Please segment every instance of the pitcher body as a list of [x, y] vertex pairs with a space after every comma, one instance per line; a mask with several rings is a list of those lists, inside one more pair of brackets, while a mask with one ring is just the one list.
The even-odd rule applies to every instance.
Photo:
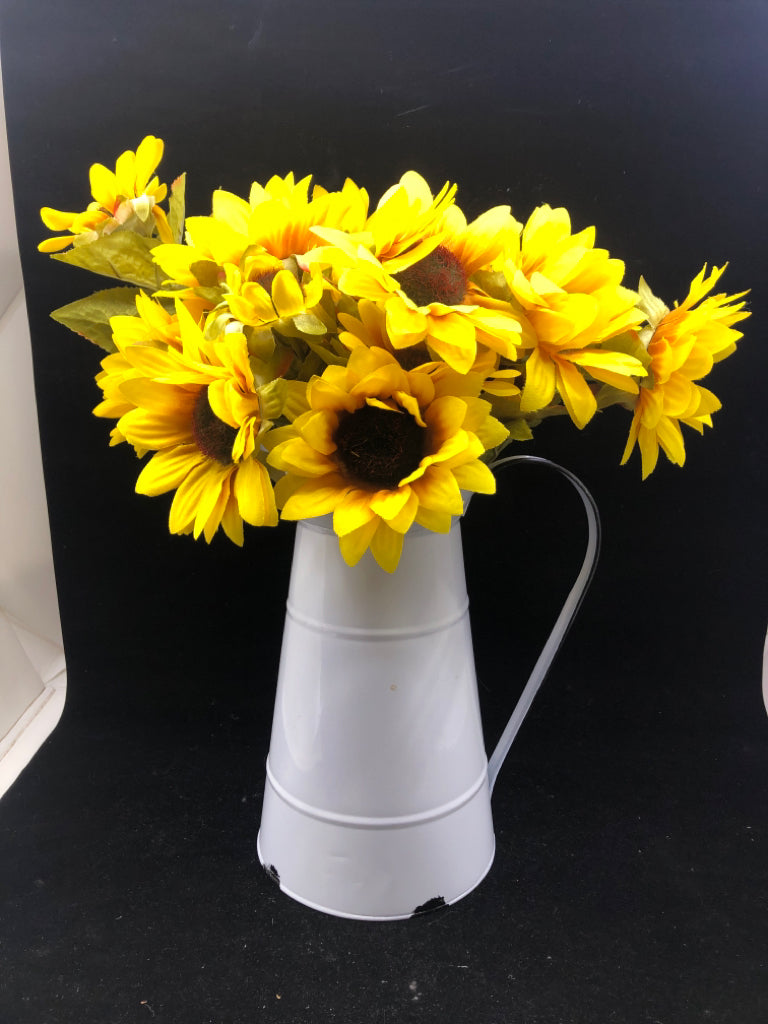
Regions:
[[455, 901], [477, 886], [492, 865], [494, 846], [487, 769], [477, 692], [459, 522], [445, 535], [416, 527], [407, 533], [398, 572], [387, 575], [368, 554], [353, 568], [344, 563], [329, 518], [298, 524], [283, 641], [258, 850], [262, 865], [290, 897], [334, 915], [377, 920], [402, 918]]

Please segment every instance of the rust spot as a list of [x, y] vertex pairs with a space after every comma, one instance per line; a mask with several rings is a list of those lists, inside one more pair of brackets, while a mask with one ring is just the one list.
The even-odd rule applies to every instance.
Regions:
[[441, 896], [437, 896], [430, 899], [423, 904], [416, 907], [411, 916], [415, 916], [433, 911], [441, 908], [447, 906], [445, 899]]

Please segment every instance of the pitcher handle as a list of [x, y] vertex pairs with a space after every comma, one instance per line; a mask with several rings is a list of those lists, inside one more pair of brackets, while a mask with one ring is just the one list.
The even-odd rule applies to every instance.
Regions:
[[581, 480], [568, 470], [549, 460], [529, 454], [503, 458], [491, 464], [490, 468], [495, 470], [505, 465], [524, 463], [532, 463], [545, 466], [557, 472], [570, 482], [578, 492], [584, 505], [588, 522], [588, 537], [586, 553], [579, 573], [566, 599], [559, 615], [497, 745], [488, 761], [488, 778], [491, 793], [500, 769], [543, 681], [579, 609], [594, 576], [600, 547], [600, 518], [595, 500]]

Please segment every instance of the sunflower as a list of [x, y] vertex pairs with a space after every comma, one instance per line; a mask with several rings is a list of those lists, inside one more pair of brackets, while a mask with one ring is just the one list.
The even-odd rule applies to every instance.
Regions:
[[437, 195], [433, 195], [425, 179], [415, 171], [407, 171], [400, 179], [398, 183], [387, 190], [360, 230], [355, 230], [348, 224], [341, 228], [330, 224], [315, 225], [314, 233], [330, 245], [307, 253], [308, 259], [327, 265], [337, 266], [346, 261], [348, 265], [354, 265], [358, 246], [368, 249], [382, 263], [396, 260], [406, 252], [411, 263], [428, 254], [438, 242], [445, 214], [452, 207], [457, 189], [455, 184], [446, 183]]
[[310, 409], [288, 427], [275, 429], [266, 440], [269, 464], [286, 474], [275, 487], [283, 519], [296, 520], [332, 513], [334, 529], [339, 537], [342, 557], [350, 565], [355, 565], [369, 547], [378, 564], [390, 573], [398, 566], [404, 535], [414, 522], [437, 532], [448, 532], [454, 516], [463, 513], [462, 489], [484, 493], [495, 492], [495, 477], [479, 457], [505, 439], [508, 431], [490, 415], [490, 403], [478, 398], [483, 379], [481, 374], [460, 375], [443, 365], [439, 373], [431, 373], [427, 365], [407, 372], [384, 348], [354, 347], [346, 367], [331, 366], [308, 384], [307, 397]]
[[730, 296], [722, 293], [706, 297], [719, 279], [726, 267], [713, 268], [708, 275], [706, 265], [692, 282], [686, 300], [671, 310], [653, 294], [643, 280], [640, 287], [641, 307], [647, 314], [649, 325], [641, 335], [651, 359], [648, 383], [641, 387], [637, 398], [628, 440], [621, 462], [625, 465], [637, 442], [641, 453], [643, 480], [656, 468], [659, 447], [672, 463], [682, 466], [685, 460], [685, 449], [680, 422], [702, 433], [704, 426], [712, 426], [711, 414], [721, 408], [721, 403], [713, 393], [695, 382], [707, 375], [715, 364], [733, 353], [742, 334], [732, 326], [750, 315], [740, 300], [746, 292]]
[[188, 217], [185, 222], [185, 244], [165, 244], [153, 249], [153, 257], [169, 278], [169, 283], [182, 284], [190, 288], [214, 286], [223, 280], [225, 265], [239, 266], [246, 252], [253, 261], [258, 255], [278, 262], [303, 254], [317, 246], [322, 239], [313, 232], [313, 226], [324, 224], [342, 231], [355, 231], [364, 224], [368, 202], [367, 193], [348, 179], [340, 191], [329, 192], [317, 184], [309, 191], [311, 175], [296, 182], [292, 172], [282, 178], [274, 175], [264, 187], [254, 181], [248, 201], [221, 188], [213, 192], [211, 216]]
[[[394, 348], [386, 330], [386, 312], [370, 300], [361, 299], [358, 305], [357, 317], [341, 311], [337, 313], [338, 320], [345, 330], [339, 332], [338, 339], [350, 352], [359, 346], [383, 348], [390, 352], [404, 369], [413, 369], [426, 366], [433, 374], [449, 369], [447, 364], [432, 359], [425, 342], [398, 351]], [[503, 369], [499, 367], [499, 357], [489, 349], [482, 348], [469, 371], [474, 374], [482, 374], [484, 379], [482, 391], [490, 394], [507, 397], [517, 395], [521, 392], [512, 381], [522, 373], [516, 369]]]
[[[96, 416], [111, 418], [119, 418], [134, 408], [120, 388], [128, 380], [142, 376], [142, 372], [125, 357], [124, 350], [130, 346], [147, 346], [163, 349], [171, 348], [181, 350], [182, 346], [178, 316], [170, 313], [159, 303], [140, 292], [136, 297], [137, 316], [121, 315], [110, 317], [110, 325], [117, 351], [107, 356], [102, 362], [102, 370], [95, 379], [103, 391], [103, 401], [93, 410]], [[126, 440], [116, 426], [111, 433], [111, 444], [115, 445]]]
[[90, 183], [93, 200], [84, 211], [76, 214], [43, 207], [39, 213], [46, 227], [58, 232], [67, 230], [70, 234], [47, 239], [37, 246], [41, 252], [54, 253], [69, 246], [87, 243], [122, 226], [149, 233], [153, 220], [162, 241], [168, 243], [174, 240], [165, 213], [157, 204], [165, 199], [168, 187], [153, 174], [162, 157], [164, 148], [163, 141], [153, 136], [146, 136], [135, 151], [126, 151], [117, 160], [114, 172], [98, 162], [90, 167]]
[[242, 270], [230, 264], [225, 267], [226, 290], [222, 298], [234, 319], [243, 324], [256, 327], [264, 327], [308, 313], [320, 302], [326, 287], [320, 272], [302, 274], [294, 260], [281, 261], [267, 254], [259, 254], [252, 259], [244, 257]]
[[[318, 232], [333, 244], [308, 256], [329, 267], [342, 292], [352, 297], [372, 301], [385, 310], [387, 334], [396, 351], [426, 343], [433, 357], [443, 360], [460, 373], [470, 372], [481, 343], [511, 360], [517, 356], [515, 342], [522, 329], [509, 304], [496, 303], [485, 305], [488, 296], [470, 280], [474, 273], [492, 266], [504, 250], [508, 235], [519, 227], [506, 206], [491, 209], [468, 225], [462, 211], [452, 203], [455, 190], [447, 186], [434, 198], [424, 180], [413, 171], [402, 178], [400, 186], [369, 220], [366, 233], [344, 239], [339, 232]], [[395, 211], [386, 211], [398, 195], [409, 196], [419, 215], [408, 219], [405, 215], [409, 208], [403, 200]]]
[[575, 426], [583, 428], [597, 410], [597, 401], [584, 374], [633, 395], [639, 390], [634, 378], [647, 374], [640, 361], [628, 353], [612, 350], [609, 340], [641, 324], [644, 314], [636, 308], [637, 294], [621, 286], [625, 265], [602, 249], [596, 249], [594, 227], [572, 235], [569, 213], [564, 209], [546, 205], [536, 208], [517, 238], [512, 237], [503, 270], [512, 299], [519, 304], [524, 322], [520, 346], [531, 350], [525, 365], [525, 379], [520, 408], [523, 413], [537, 412], [550, 404], [558, 392]]
[[[274, 494], [268, 471], [260, 459], [262, 444], [276, 417], [293, 415], [303, 408], [304, 383], [278, 380], [257, 385], [243, 334], [230, 332], [210, 341], [181, 303], [176, 307], [181, 343], [180, 349], [121, 343], [118, 335], [115, 339], [123, 362], [118, 366], [107, 356], [99, 381], [106, 398], [112, 393], [112, 374], [118, 374], [117, 389], [131, 408], [119, 417], [116, 432], [134, 446], [138, 453], [155, 452], [140, 474], [136, 484], [138, 494], [157, 495], [175, 490], [168, 525], [172, 533], [203, 535], [208, 543], [220, 526], [237, 545], [243, 544], [243, 520], [253, 525], [276, 525], [277, 517]], [[95, 411], [100, 415], [115, 414], [103, 404]]]

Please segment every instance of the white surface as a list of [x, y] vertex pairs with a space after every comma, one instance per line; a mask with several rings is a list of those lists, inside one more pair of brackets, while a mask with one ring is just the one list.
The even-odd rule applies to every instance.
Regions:
[[3, 441], [0, 457], [0, 672], [0, 795], [5, 792], [54, 728], [62, 712], [66, 689], [66, 677], [41, 460], [28, 322], [23, 294], [12, 198], [2, 95], [0, 90], [0, 113], [3, 117], [0, 139], [0, 367], [0, 437]]
[[281, 889], [301, 902], [339, 916], [379, 920], [409, 917], [420, 906], [439, 898], [450, 904], [468, 892], [485, 876], [493, 857], [494, 844], [487, 770], [477, 694], [459, 523], [446, 536], [415, 528], [406, 537], [398, 572], [386, 575], [368, 553], [354, 569], [344, 565], [333, 531], [315, 524], [298, 523], [259, 841], [261, 863], [279, 874]]

